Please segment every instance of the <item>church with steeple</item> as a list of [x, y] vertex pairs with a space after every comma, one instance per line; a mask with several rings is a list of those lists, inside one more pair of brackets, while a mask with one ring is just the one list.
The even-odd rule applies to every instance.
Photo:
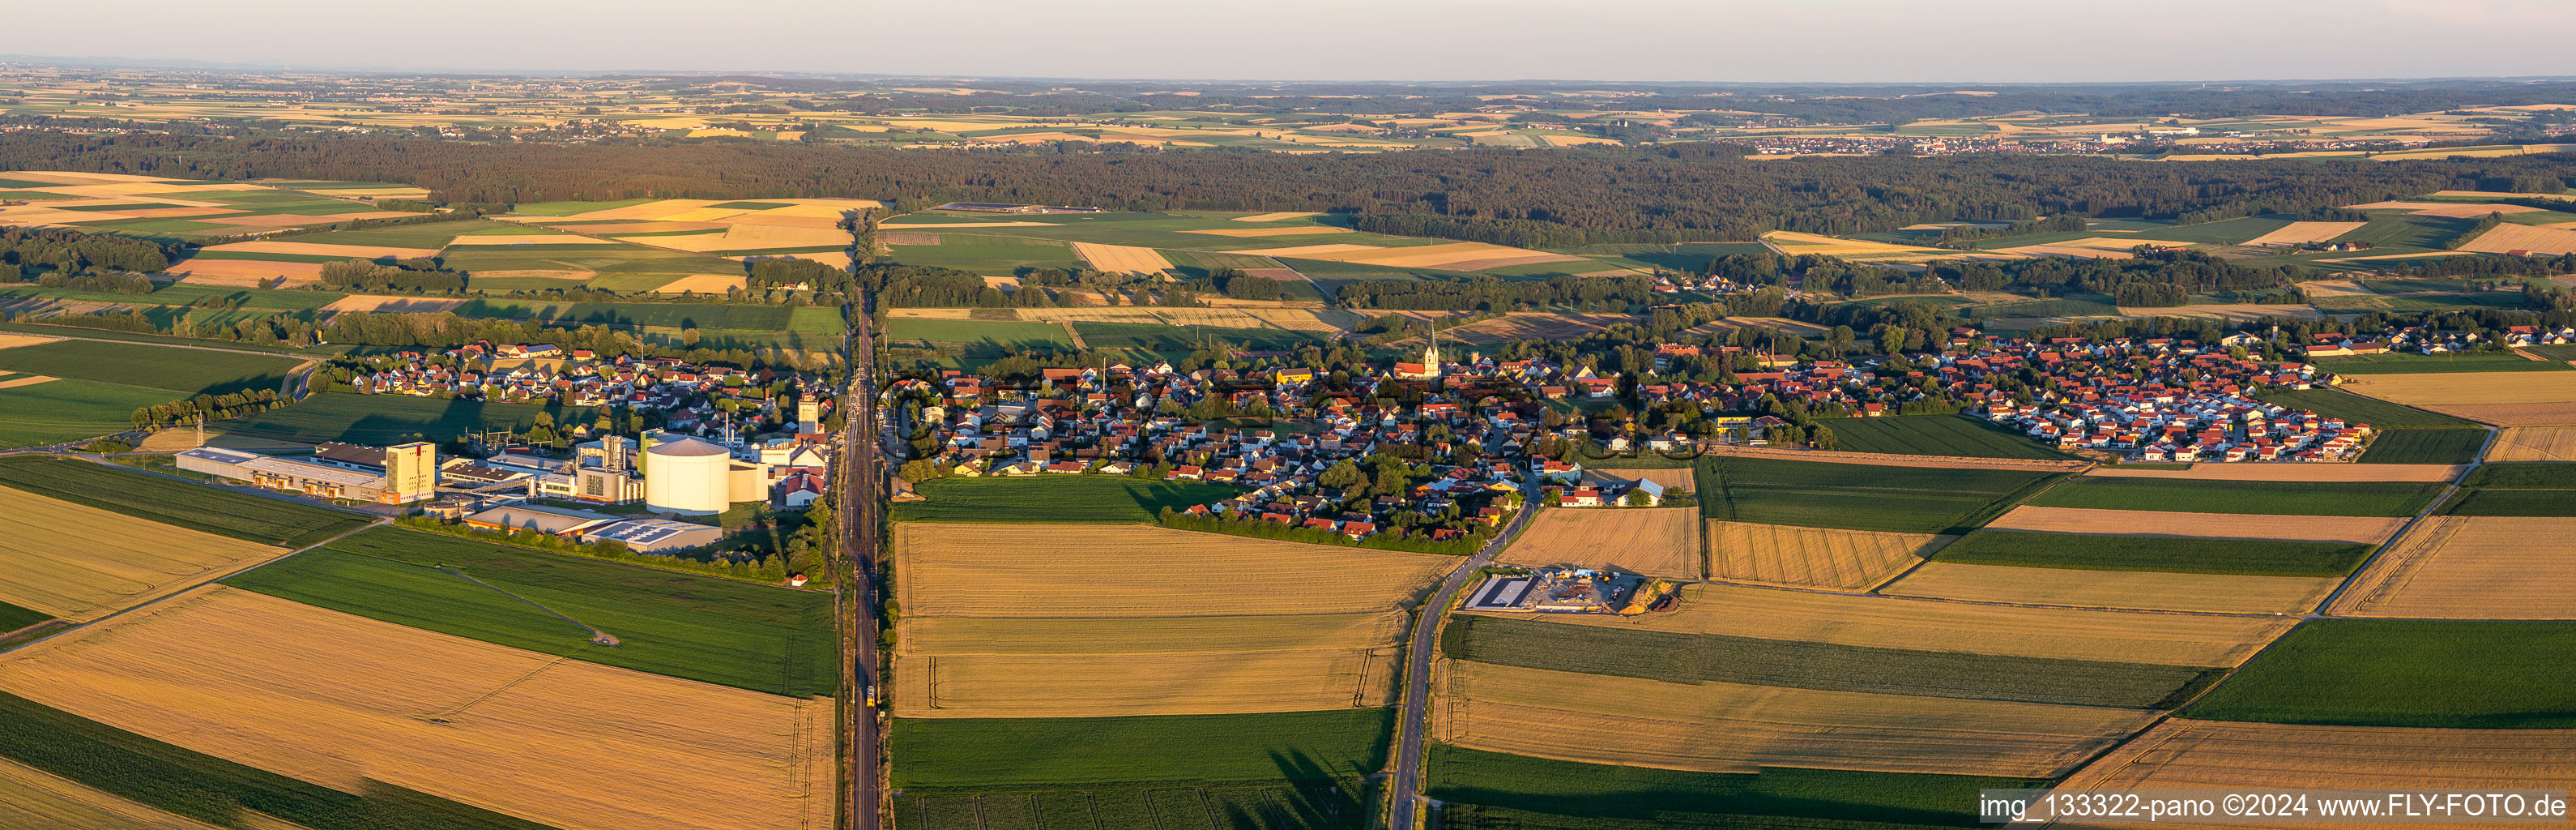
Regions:
[[1428, 343], [1424, 349], [1420, 363], [1411, 363], [1399, 362], [1394, 365], [1392, 374], [1395, 378], [1403, 380], [1438, 380], [1443, 372], [1436, 326], [1427, 333]]

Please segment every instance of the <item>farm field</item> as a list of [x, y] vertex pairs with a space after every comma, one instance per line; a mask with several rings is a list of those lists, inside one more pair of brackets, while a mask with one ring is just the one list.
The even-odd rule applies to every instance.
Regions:
[[2042, 658], [1638, 630], [1550, 622], [1548, 617], [1465, 614], [1453, 618], [1442, 628], [1441, 655], [1449, 660], [1635, 678], [1681, 684], [1712, 682], [1844, 692], [2128, 708], [2168, 708], [2215, 676], [2211, 668], [2078, 659]]
[[2051, 474], [2003, 470], [1973, 470], [1786, 461], [1765, 458], [1718, 456], [1703, 461], [1698, 491], [1707, 519], [1907, 533], [1953, 533], [1977, 526], [2052, 479]]
[[2299, 613], [2311, 610], [2341, 583], [2340, 577], [2259, 576], [2028, 567], [1935, 561], [1928, 563], [1880, 590], [1889, 595], [2086, 607], [2241, 613]]
[[[2461, 465], [2228, 462], [2191, 463], [2186, 469], [2122, 466], [2097, 467], [2086, 472], [2088, 477], [2184, 480], [2215, 480], [2261, 482], [2446, 482], [2456, 478], [2465, 467]], [[2484, 429], [2472, 430], [2483, 435]]]
[[2463, 481], [2461, 491], [2440, 512], [2454, 516], [2576, 516], [2576, 465], [2562, 462], [2497, 462], [2483, 465]]
[[49, 445], [122, 432], [133, 428], [131, 414], [135, 409], [168, 403], [183, 397], [170, 391], [83, 380], [41, 379], [49, 376], [20, 374], [0, 381], [6, 394], [0, 394], [0, 449]]
[[237, 182], [162, 180], [153, 177], [81, 172], [11, 171], [0, 174], [18, 198], [41, 200], [31, 204], [0, 209], [0, 224], [61, 226], [92, 233], [121, 233], [149, 238], [179, 240], [226, 236], [256, 229], [316, 227], [353, 219], [403, 217], [415, 214], [381, 211], [366, 203], [319, 194]]
[[218, 827], [121, 798], [13, 761], [0, 760], [0, 826], [29, 830], [218, 830]]
[[0, 485], [66, 502], [161, 523], [269, 545], [292, 548], [311, 544], [359, 527], [368, 520], [358, 515], [154, 476], [117, 467], [57, 457], [23, 455], [0, 458]]
[[1927, 415], [1877, 418], [1844, 418], [1821, 422], [1835, 435], [1837, 449], [1853, 452], [2001, 458], [2062, 459], [2071, 457], [2030, 439], [1978, 419], [1960, 415]]
[[2381, 429], [2409, 427], [2471, 427], [2476, 425], [2470, 421], [2332, 388], [2316, 388], [2307, 390], [2280, 390], [2258, 393], [2255, 397], [2266, 402], [2315, 412], [2324, 416], [2368, 424]]
[[[1139, 526], [1015, 524], [1007, 525], [934, 525], [898, 524], [896, 556], [909, 573], [896, 588], [906, 615], [999, 618], [1053, 618], [1081, 609], [1093, 617], [1243, 616], [1380, 612], [1409, 602], [1456, 562], [1453, 557], [1285, 542]], [[1063, 603], [1068, 588], [1112, 581], [1120, 583], [1129, 595], [1118, 605], [1069, 610]], [[1257, 586], [1329, 578], [1333, 591], [1312, 593], [1211, 589], [1218, 584]], [[1004, 557], [995, 552], [1051, 550], [1045, 557]]]
[[559, 408], [534, 405], [388, 395], [365, 395], [333, 392], [313, 395], [291, 406], [223, 424], [223, 433], [247, 438], [313, 443], [335, 441], [381, 446], [416, 440], [448, 441], [482, 430], [501, 429], [523, 431], [534, 425], [536, 415], [542, 412], [563, 416]]
[[440, 635], [217, 586], [12, 652], [0, 691], [187, 749], [347, 792], [364, 792], [381, 780], [568, 830], [726, 826], [829, 827], [830, 703], [779, 697], [648, 675]]
[[139, 344], [64, 340], [0, 349], [0, 370], [131, 386], [172, 390], [172, 400], [200, 394], [224, 394], [247, 390], [276, 389], [299, 361], [285, 358]]
[[1876, 596], [1839, 595], [1713, 584], [1684, 585], [1678, 611], [1617, 618], [1565, 614], [1549, 618], [1557, 625], [1820, 643], [1886, 649], [2198, 667], [2235, 665], [2291, 626], [2292, 620], [1981, 605]]
[[2166, 511], [2309, 516], [2413, 516], [2446, 489], [2437, 484], [2409, 482], [2258, 482], [2207, 480], [2185, 482], [2153, 479], [2084, 476], [2062, 483], [2029, 501], [2030, 506], [2096, 510], [2148, 506]]
[[[2274, 724], [2175, 719], [2158, 725], [2066, 779], [2060, 787], [2074, 791], [2134, 788], [2334, 788], [2379, 789], [2546, 788], [2560, 786], [2576, 774], [2576, 759], [2562, 750], [2576, 741], [2576, 729], [2426, 729]], [[2206, 824], [2218, 828], [2320, 828], [2352, 826], [2347, 822], [2321, 823]]]
[[542, 320], [561, 325], [604, 325], [624, 327], [670, 327], [745, 330], [786, 330], [795, 310], [782, 306], [723, 305], [702, 303], [637, 303], [591, 302], [562, 303], [533, 300], [476, 299], [453, 310], [458, 316], [497, 319]]
[[2217, 513], [2047, 507], [2024, 505], [2008, 512], [1987, 525], [1986, 529], [2071, 534], [2099, 534], [2154, 538], [2195, 538], [2343, 542], [2376, 544], [2395, 534], [2404, 524], [2403, 518]]
[[1383, 708], [1304, 712], [1107, 718], [894, 719], [892, 733], [894, 785], [908, 790], [1080, 785], [1186, 781], [1203, 782], [1321, 782], [1365, 775], [1381, 769], [1393, 735], [1394, 710]]
[[[281, 548], [200, 532], [0, 487], [0, 602], [78, 623], [177, 592], [194, 584], [288, 552]], [[34, 620], [0, 619], [0, 630], [15, 630]]]
[[[228, 579], [225, 585], [384, 621], [545, 654], [797, 698], [830, 693], [835, 677], [829, 595], [666, 571], [402, 529], [381, 527]], [[615, 649], [589, 646], [589, 632], [529, 604], [529, 600], [618, 637]]]
[[2371, 544], [2227, 539], [2154, 537], [2023, 532], [1987, 528], [1968, 535], [1934, 553], [1933, 561], [1961, 564], [2115, 571], [2135, 571], [2289, 577], [2339, 577], [2350, 574], [2374, 549]]
[[1051, 322], [1004, 320], [948, 320], [895, 317], [886, 322], [886, 338], [896, 341], [922, 341], [986, 346], [1014, 352], [1038, 349], [1071, 351], [1073, 344], [1063, 325]]
[[972, 827], [979, 817], [985, 827], [1046, 828], [1050, 830], [1158, 830], [1168, 824], [1190, 827], [1301, 830], [1363, 830], [1372, 813], [1374, 786], [1348, 780], [1334, 783], [1228, 782], [1212, 785], [1177, 783], [1166, 786], [1103, 786], [955, 791], [909, 788], [890, 811], [899, 827]]
[[1810, 826], [1795, 819], [1903, 824], [1952, 825], [1972, 819], [1959, 805], [1972, 803], [1977, 789], [2045, 786], [2046, 779], [2008, 778], [1770, 767], [1747, 773], [1716, 773], [1572, 762], [1491, 752], [1443, 744], [1425, 746], [1425, 777], [1429, 796], [1453, 804], [1444, 813], [1444, 825], [1458, 827], [1462, 808], [1471, 816], [1479, 806], [1530, 811], [1583, 820], [1569, 825], [1528, 825], [1534, 828], [1599, 827], [1602, 821], [1674, 819], [1678, 815], [1737, 818], [1725, 824], [1681, 823], [1679, 827]]
[[989, 478], [946, 478], [921, 482], [914, 490], [927, 501], [894, 503], [890, 516], [897, 522], [1078, 522], [1122, 524], [1152, 522], [1163, 508], [1215, 503], [1241, 492], [1230, 486], [1184, 481], [1151, 481], [1115, 476], [1089, 475], [1046, 475], [1029, 477]]
[[1611, 567], [1654, 576], [1695, 579], [1703, 575], [1697, 511], [1689, 508], [1631, 508], [1607, 509], [1554, 508], [1540, 511], [1518, 538], [1500, 556], [1501, 561], [1531, 565], [1568, 565], [1594, 568]]
[[2570, 371], [2576, 369], [2563, 362], [2529, 360], [2510, 353], [2494, 354], [2483, 353], [2432, 355], [2390, 353], [2384, 354], [2316, 358], [2314, 363], [2323, 369], [2342, 375], [2421, 374], [2547, 371]]
[[2474, 428], [2453, 428], [2449, 429], [2393, 429], [2376, 436], [2358, 461], [2365, 465], [2460, 465], [2476, 461], [2489, 439], [2489, 430]]
[[2576, 727], [2576, 665], [2559, 657], [2576, 648], [2576, 621], [2475, 620], [2447, 621], [2324, 619], [2303, 624], [2180, 714], [2195, 719], [2327, 725], [2444, 728], [2545, 729]]
[[[1681, 683], [1454, 660], [1442, 662], [1433, 683], [1438, 695], [1428, 736], [1446, 745], [1560, 760], [1744, 774], [1775, 766], [2048, 778], [2062, 774], [2120, 736], [2140, 730], [2154, 717], [2148, 710], [1815, 690], [1713, 682]], [[1585, 735], [1620, 735], [1618, 742], [1583, 741]]]
[[1228, 344], [1251, 349], [1293, 349], [1300, 346], [1325, 343], [1331, 339], [1333, 332], [1258, 328], [1201, 327], [1178, 328], [1165, 325], [1078, 321], [1071, 324], [1091, 348], [1129, 348], [1150, 350], [1187, 352], [1203, 344]]
[[2552, 372], [2476, 372], [2358, 376], [2345, 384], [2345, 388], [2356, 393], [2500, 426], [2548, 426], [2576, 424], [2576, 373]]
[[2438, 516], [2425, 519], [2382, 554], [2338, 601], [2335, 612], [2342, 615], [2423, 618], [2541, 618], [2576, 619], [2576, 594], [2564, 589], [2576, 580], [2576, 557], [2566, 556], [2564, 540], [2576, 534], [2576, 517]]
[[2576, 461], [2576, 427], [2515, 427], [2502, 430], [2490, 447], [2484, 461], [2491, 462]]
[[1954, 538], [1950, 536], [1820, 528], [1710, 520], [1706, 526], [1710, 578], [1764, 584], [1858, 590], [1870, 589], [1923, 560]]

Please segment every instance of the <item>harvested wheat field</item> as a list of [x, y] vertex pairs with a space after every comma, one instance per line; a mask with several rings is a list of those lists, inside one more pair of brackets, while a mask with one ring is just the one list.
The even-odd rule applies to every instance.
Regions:
[[429, 313], [449, 311], [464, 304], [466, 300], [401, 296], [348, 295], [325, 306], [321, 310], [335, 312]]
[[1668, 493], [1691, 494], [1695, 492], [1696, 478], [1693, 470], [1689, 468], [1649, 469], [1613, 469], [1587, 468], [1583, 473], [1583, 481], [1598, 483], [1653, 481], [1666, 489]]
[[2140, 246], [2169, 247], [2187, 247], [2190, 243], [2120, 236], [2086, 238], [2043, 244], [2028, 245], [1995, 249], [1999, 253], [2033, 256], [2059, 256], [2079, 258], [2120, 259], [2134, 258], [2133, 249]]
[[[623, 234], [687, 231], [721, 231], [731, 226], [723, 223], [704, 222], [694, 223], [646, 221], [614, 224], [581, 225], [574, 229], [584, 234], [603, 236], [613, 236]], [[543, 224], [547, 222], [562, 221], [549, 219], [544, 221], [514, 217], [493, 217], [499, 219], [517, 221], [527, 224]]]
[[0, 826], [16, 830], [218, 830], [213, 826], [112, 795], [13, 761], [0, 758]]
[[1690, 507], [1675, 508], [1560, 508], [1541, 511], [1523, 532], [1499, 557], [1504, 562], [1528, 565], [1568, 565], [1592, 568], [1611, 568], [1662, 577], [1698, 579], [1703, 568], [1697, 531], [1698, 509]]
[[[564, 217], [556, 217], [551, 221], [576, 221], [618, 219], [629, 220], [674, 221], [672, 217], [723, 202], [719, 200], [677, 199], [667, 199], [622, 207], [602, 210]], [[727, 211], [728, 214], [740, 211]]]
[[1718, 584], [1684, 585], [1678, 610], [1631, 617], [1569, 614], [1549, 616], [1556, 623], [1903, 649], [2190, 666], [2234, 666], [2293, 626], [2295, 620], [1986, 605], [1891, 597], [1821, 593]]
[[2576, 583], [2576, 555], [2570, 555], [2568, 540], [2576, 537], [2576, 517], [2491, 517], [2429, 516], [2376, 559], [2335, 606], [2334, 613], [2355, 616], [2457, 618], [2576, 619], [2576, 593], [2567, 587]]
[[353, 259], [371, 259], [389, 257], [399, 259], [435, 257], [441, 249], [406, 248], [383, 246], [349, 245], [260, 240], [206, 247], [204, 251], [265, 253], [345, 257]]
[[20, 375], [0, 380], [0, 389], [18, 388], [50, 382], [59, 379], [51, 376], [35, 375]]
[[[1274, 541], [1136, 525], [948, 524], [906, 523], [897, 526], [896, 557], [905, 576], [898, 588], [905, 613], [938, 616], [1017, 617], [1146, 617], [1185, 615], [1249, 615], [1375, 612], [1411, 604], [1456, 563], [1456, 557]], [[1101, 591], [1116, 591], [1115, 603], [1089, 602]]]
[[2237, 462], [2233, 463], [2198, 463], [2185, 470], [2146, 469], [2119, 467], [2096, 467], [2086, 474], [2097, 477], [2290, 482], [2448, 482], [2464, 470], [2465, 466], [2451, 465]]
[[2099, 608], [2246, 613], [2301, 613], [2311, 610], [2341, 583], [2340, 578], [2258, 576], [2064, 569], [1935, 562], [1926, 563], [1880, 591], [1890, 595]]
[[59, 338], [0, 332], [0, 349], [51, 342]]
[[[2176, 719], [2164, 722], [2080, 770], [2058, 786], [2062, 790], [2150, 788], [2565, 789], [2576, 776], [2576, 729], [2446, 729], [2297, 725]], [[2255, 828], [2350, 828], [2350, 823], [2284, 824], [2199, 824], [2194, 827]]]
[[1173, 267], [1161, 254], [1149, 248], [1082, 242], [1072, 242], [1072, 247], [1079, 256], [1098, 271], [1150, 275], [1162, 273]]
[[1333, 226], [1303, 225], [1266, 228], [1216, 229], [1182, 231], [1186, 233], [1226, 237], [1245, 238], [1346, 233], [1353, 232], [1348, 228]]
[[1432, 732], [1442, 742], [1487, 750], [1584, 762], [1717, 772], [1752, 772], [1767, 766], [2006, 776], [2048, 777], [2063, 774], [2118, 738], [2144, 728], [2155, 714], [2146, 710], [1817, 690], [1710, 682], [1683, 683], [1444, 660], [1435, 679]]
[[1580, 261], [1580, 257], [1482, 243], [1463, 242], [1420, 246], [1400, 247], [1318, 257], [1344, 262], [1392, 266], [1474, 270], [1521, 264]]
[[1949, 536], [1816, 528], [1711, 520], [1707, 522], [1711, 578], [1760, 584], [1862, 590], [1873, 588], [1920, 562], [1956, 538]]
[[742, 275], [714, 274], [698, 274], [678, 279], [653, 289], [654, 293], [673, 294], [692, 292], [704, 294], [724, 294], [734, 289], [744, 288], [747, 279]]
[[621, 669], [414, 629], [219, 586], [211, 586], [10, 653], [0, 690], [160, 741], [344, 791], [363, 794], [370, 778], [567, 830], [731, 827], [828, 828], [832, 823], [834, 748], [832, 702], [787, 698]]
[[255, 286], [263, 281], [284, 278], [284, 286], [312, 285], [320, 281], [322, 265], [318, 263], [276, 262], [241, 260], [190, 260], [170, 266], [165, 272], [183, 277], [180, 281], [188, 284], [239, 287]]
[[2506, 223], [2484, 232], [2474, 239], [2460, 246], [2457, 250], [2490, 253], [2526, 253], [2536, 255], [2558, 255], [2576, 252], [2576, 230], [2571, 230]]
[[2247, 246], [2294, 246], [2312, 242], [2325, 242], [2365, 226], [2368, 222], [2317, 222], [2299, 221], [2242, 243]]
[[1088, 717], [1306, 711], [1393, 705], [1401, 650], [1392, 638], [1378, 648], [1363, 650], [1222, 651], [1142, 655], [1120, 652], [1074, 655], [899, 655], [892, 706], [900, 717]]
[[903, 616], [897, 624], [902, 649], [945, 655], [1076, 655], [1100, 652], [1106, 643], [1127, 654], [1193, 653], [1215, 651], [1259, 652], [1304, 649], [1370, 649], [1400, 640], [1410, 621], [1409, 613], [1393, 608], [1366, 612], [1248, 616], [1007, 618]]
[[1355, 252], [1385, 250], [1377, 246], [1338, 243], [1328, 244], [1227, 251], [1227, 253], [1257, 256], [1279, 256], [1321, 259], [1330, 259], [1335, 255]]
[[1484, 343], [1505, 343], [1520, 339], [1575, 340], [1618, 323], [1634, 323], [1634, 316], [1570, 312], [1510, 312], [1500, 318], [1472, 323], [1447, 330], [1443, 335], [1463, 342]]
[[2521, 205], [2477, 203], [2399, 201], [2384, 201], [2348, 206], [2352, 210], [2405, 210], [2411, 215], [2457, 218], [2481, 218], [2493, 213], [2514, 213], [2541, 210]]
[[2090, 462], [2074, 460], [2021, 459], [1888, 454], [1726, 445], [1709, 448], [1706, 454], [1787, 460], [1852, 464], [1957, 469], [1976, 469], [2042, 471], [2081, 471], [2091, 466]]
[[1232, 221], [1251, 222], [1267, 222], [1278, 221], [1306, 216], [1316, 215], [1316, 212], [1273, 212], [1241, 217], [1237, 217]]
[[[617, 241], [570, 234], [554, 233], [550, 234], [478, 235], [457, 236], [449, 243], [449, 247], [470, 247], [503, 246], [523, 244], [540, 245], [592, 244], [601, 245], [616, 245]], [[593, 230], [585, 226], [584, 231]]]
[[2516, 427], [2503, 429], [2483, 460], [2490, 462], [2531, 461], [2576, 461], [2576, 427], [2559, 426], [2555, 427]]
[[2576, 372], [2485, 372], [2367, 375], [2347, 376], [2342, 386], [2346, 391], [2501, 426], [2550, 426], [2576, 424]]
[[1693, 336], [1728, 335], [1737, 330], [1746, 329], [1765, 329], [1814, 338], [1825, 337], [1830, 333], [1830, 329], [1810, 323], [1778, 317], [1733, 316], [1707, 323], [1689, 330]]
[[827, 224], [819, 228], [740, 224], [730, 225], [723, 232], [659, 237], [637, 237], [625, 241], [678, 250], [701, 252], [829, 246], [847, 246], [854, 240], [850, 233], [830, 227], [829, 220], [813, 220]]
[[2360, 287], [2355, 280], [2345, 279], [2341, 280], [2316, 280], [2299, 283], [2300, 288], [2310, 299], [2332, 297], [2359, 296], [2363, 297], [2378, 296], [2376, 293]]
[[366, 213], [338, 214], [327, 217], [317, 217], [294, 214], [255, 215], [249, 216], [215, 216], [197, 220], [211, 223], [250, 228], [290, 228], [356, 219], [388, 218], [414, 216], [418, 214], [387, 212], [368, 212]]
[[155, 522], [0, 487], [0, 600], [75, 622], [86, 621], [166, 595], [286, 553], [285, 549]]
[[2043, 507], [2020, 505], [1986, 526], [1993, 529], [2064, 533], [2193, 538], [2222, 538], [2336, 542], [2380, 543], [2396, 533], [2407, 520], [2401, 517], [2346, 517], [2236, 514]]

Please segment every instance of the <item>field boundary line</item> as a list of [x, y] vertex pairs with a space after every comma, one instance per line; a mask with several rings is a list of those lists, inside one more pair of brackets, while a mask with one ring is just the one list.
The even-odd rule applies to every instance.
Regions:
[[555, 655], [548, 661], [520, 677], [499, 685], [486, 693], [446, 711], [426, 713], [419, 718], [444, 724], [446, 718], [459, 715], [475, 706], [573, 658], [567, 655]]
[[[2065, 482], [2082, 478], [2084, 471], [2078, 471], [2073, 474], [2049, 482], [2044, 486], [2013, 502], [2003, 510], [1987, 518], [1985, 522], [1964, 533], [1951, 537], [1951, 541], [1932, 551], [1930, 555], [1937, 555], [1940, 551], [1955, 543], [1970, 533], [1981, 530], [2013, 509], [2025, 505]], [[1898, 573], [1870, 587], [1863, 589], [1863, 593], [1885, 596], [1893, 596], [1878, 593], [1882, 590], [1932, 562], [1931, 556], [1926, 556]], [[2056, 606], [2038, 605], [2032, 607], [2085, 607], [2081, 606]], [[1997, 604], [2021, 605], [2017, 603], [1997, 603]], [[2101, 610], [2131, 610], [2102, 608]]]
[[294, 549], [253, 565], [205, 579], [159, 598], [82, 623], [73, 624], [39, 637], [1, 647], [0, 654], [8, 653], [132, 613], [193, 592], [204, 587], [333, 543], [347, 537], [378, 526], [390, 526], [390, 519], [378, 518], [377, 520], [357, 527], [302, 548]]
[[2478, 452], [2468, 464], [2462, 466], [2459, 474], [2440, 495], [2429, 503], [2396, 532], [2374, 549], [2372, 553], [2303, 619], [2311, 619], [2332, 616], [2331, 610], [2362, 576], [2436, 511], [2448, 503], [2458, 492], [2464, 482], [2486, 463], [2484, 459], [2502, 433], [2501, 428], [2491, 425], [2484, 425], [2488, 435]]

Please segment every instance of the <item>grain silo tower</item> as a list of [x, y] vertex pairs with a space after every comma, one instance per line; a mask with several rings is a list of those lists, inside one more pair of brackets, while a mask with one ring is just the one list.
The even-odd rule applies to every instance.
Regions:
[[646, 450], [645, 499], [647, 507], [654, 512], [694, 515], [711, 515], [721, 513], [728, 507], [730, 454], [724, 447], [701, 439], [666, 435]]

